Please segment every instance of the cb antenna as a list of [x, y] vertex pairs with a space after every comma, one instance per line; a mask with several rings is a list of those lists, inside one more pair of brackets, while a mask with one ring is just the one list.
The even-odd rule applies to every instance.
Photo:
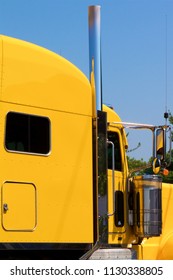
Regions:
[[168, 67], [167, 62], [167, 55], [168, 57], [167, 48], [167, 13], [165, 16], [165, 111], [164, 115], [165, 121], [165, 125], [167, 125], [167, 121], [169, 114], [168, 115], [167, 104], [167, 75], [168, 77], [167, 72], [167, 67], [168, 69], [167, 65]]

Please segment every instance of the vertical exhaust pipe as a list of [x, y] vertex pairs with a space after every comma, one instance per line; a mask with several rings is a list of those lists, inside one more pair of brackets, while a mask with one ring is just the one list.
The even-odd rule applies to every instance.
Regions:
[[[94, 209], [93, 213], [94, 221], [93, 219], [94, 229], [94, 240], [95, 244], [94, 248], [96, 249], [97, 245], [106, 244], [108, 243], [108, 225], [107, 218], [108, 208], [107, 203], [108, 199], [107, 192], [107, 116], [106, 112], [102, 112], [102, 92], [101, 69], [101, 37], [100, 10], [101, 10], [100, 6], [90, 6], [88, 10], [89, 20], [89, 47], [90, 69], [90, 75], [92, 92], [93, 102], [93, 201], [94, 201], [93, 205]], [[100, 190], [104, 190], [103, 192]]]
[[94, 73], [95, 86], [96, 98], [96, 109], [98, 110], [102, 110], [102, 98], [101, 71], [101, 42], [100, 21], [100, 13], [101, 7], [99, 6], [89, 6], [88, 11], [89, 31], [89, 63], [90, 79], [91, 77], [92, 70]]

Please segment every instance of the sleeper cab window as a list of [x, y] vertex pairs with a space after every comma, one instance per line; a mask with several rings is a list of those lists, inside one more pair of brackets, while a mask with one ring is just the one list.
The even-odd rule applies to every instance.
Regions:
[[50, 122], [48, 118], [39, 116], [25, 114], [13, 112], [9, 112], [7, 115], [6, 123], [5, 146], [8, 151], [14, 151], [27, 153], [47, 155], [50, 151]]

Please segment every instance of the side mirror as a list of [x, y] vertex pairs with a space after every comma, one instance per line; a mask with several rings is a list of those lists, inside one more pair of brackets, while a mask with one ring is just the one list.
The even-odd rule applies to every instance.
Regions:
[[166, 150], [165, 146], [166, 142], [165, 135], [165, 130], [162, 128], [160, 128], [156, 130], [156, 158], [160, 160], [161, 161], [165, 160], [166, 156]]
[[153, 160], [152, 168], [153, 166], [153, 172], [154, 174], [158, 174], [160, 171], [161, 167], [161, 163], [160, 159], [156, 158]]
[[[161, 164], [161, 166], [170, 166], [172, 158], [171, 159], [172, 152], [171, 154], [172, 147], [171, 142], [172, 144], [172, 135], [171, 126], [162, 126], [164, 127], [157, 128], [156, 131], [156, 142], [155, 140], [156, 147], [155, 151], [154, 156], [155, 157], [160, 160]], [[167, 146], [168, 144], [168, 148]]]

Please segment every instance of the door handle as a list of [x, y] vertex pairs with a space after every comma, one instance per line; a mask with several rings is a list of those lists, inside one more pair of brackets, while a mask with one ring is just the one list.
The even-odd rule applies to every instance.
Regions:
[[9, 210], [8, 205], [9, 204], [5, 203], [3, 205], [3, 209], [5, 213]]

